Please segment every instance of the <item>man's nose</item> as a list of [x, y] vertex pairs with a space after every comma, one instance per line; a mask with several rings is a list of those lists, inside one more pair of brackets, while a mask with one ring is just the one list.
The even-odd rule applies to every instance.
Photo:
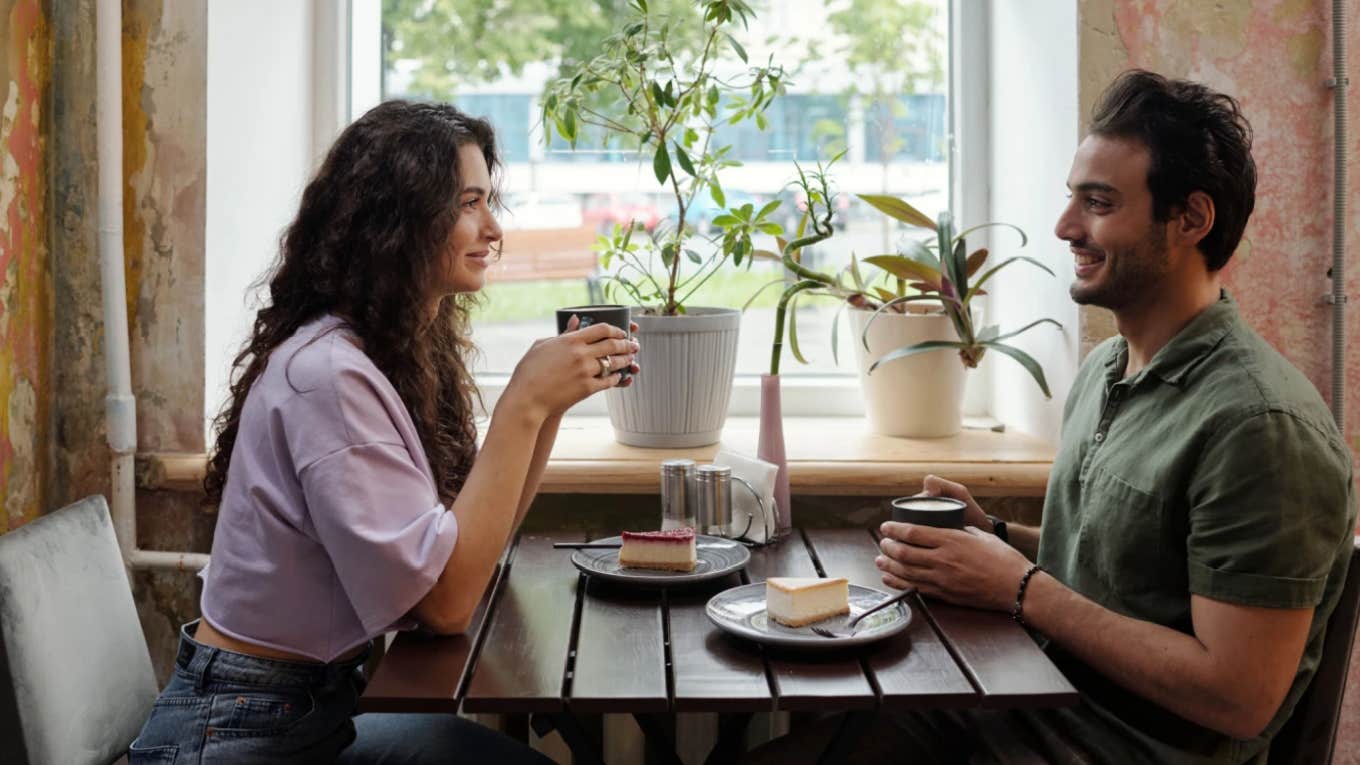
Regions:
[[1072, 205], [1068, 204], [1060, 215], [1054, 227], [1054, 232], [1058, 239], [1071, 242], [1082, 239], [1084, 234], [1076, 217], [1073, 213]]

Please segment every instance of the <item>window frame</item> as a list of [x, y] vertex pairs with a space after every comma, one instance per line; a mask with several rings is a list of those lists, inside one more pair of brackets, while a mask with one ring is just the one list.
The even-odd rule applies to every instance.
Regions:
[[[988, 206], [987, 190], [989, 137], [986, 87], [988, 26], [984, 4], [945, 0], [949, 65], [946, 80], [946, 128], [950, 206], [961, 220], [985, 220]], [[343, 59], [335, 70], [344, 73], [342, 86], [350, 120], [357, 117], [381, 99], [381, 0], [342, 0], [350, 43], [338, 51]], [[786, 416], [862, 416], [865, 408], [857, 374], [783, 374], [781, 381], [781, 409]], [[728, 416], [756, 416], [760, 408], [760, 374], [739, 373], [735, 376]], [[963, 410], [967, 416], [989, 416], [991, 407], [989, 364], [971, 372]], [[493, 410], [511, 376], [506, 373], [478, 373], [476, 381], [488, 413]], [[605, 396], [593, 396], [570, 410], [572, 415], [599, 416], [606, 414]], [[530, 155], [541, 154], [541, 141], [532, 140], [539, 134], [537, 129], [531, 132]], [[326, 45], [318, 28], [318, 48]]]

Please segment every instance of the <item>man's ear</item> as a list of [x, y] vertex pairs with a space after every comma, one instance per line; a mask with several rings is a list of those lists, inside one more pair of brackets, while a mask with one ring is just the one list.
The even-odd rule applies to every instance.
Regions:
[[1204, 191], [1192, 191], [1172, 220], [1171, 234], [1186, 246], [1195, 247], [1206, 237], [1213, 227], [1215, 219], [1215, 209], [1213, 199]]

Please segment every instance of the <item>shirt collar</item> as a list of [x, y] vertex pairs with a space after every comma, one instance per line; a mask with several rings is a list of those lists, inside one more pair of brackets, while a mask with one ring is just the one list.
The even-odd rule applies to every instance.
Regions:
[[[1180, 386], [1187, 373], [1223, 339], [1238, 321], [1238, 314], [1235, 302], [1226, 290], [1222, 290], [1218, 301], [1206, 308], [1155, 354], [1148, 366], [1131, 381], [1136, 383], [1148, 375], [1155, 375], [1168, 384]], [[1119, 337], [1105, 362], [1111, 376], [1120, 376], [1127, 363], [1127, 340]]]

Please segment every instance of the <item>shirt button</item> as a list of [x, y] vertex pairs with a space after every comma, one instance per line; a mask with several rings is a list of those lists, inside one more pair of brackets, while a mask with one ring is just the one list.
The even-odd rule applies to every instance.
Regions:
[[1103, 442], [1104, 438], [1104, 433], [1100, 432], [1095, 434], [1094, 439], [1097, 443]]

